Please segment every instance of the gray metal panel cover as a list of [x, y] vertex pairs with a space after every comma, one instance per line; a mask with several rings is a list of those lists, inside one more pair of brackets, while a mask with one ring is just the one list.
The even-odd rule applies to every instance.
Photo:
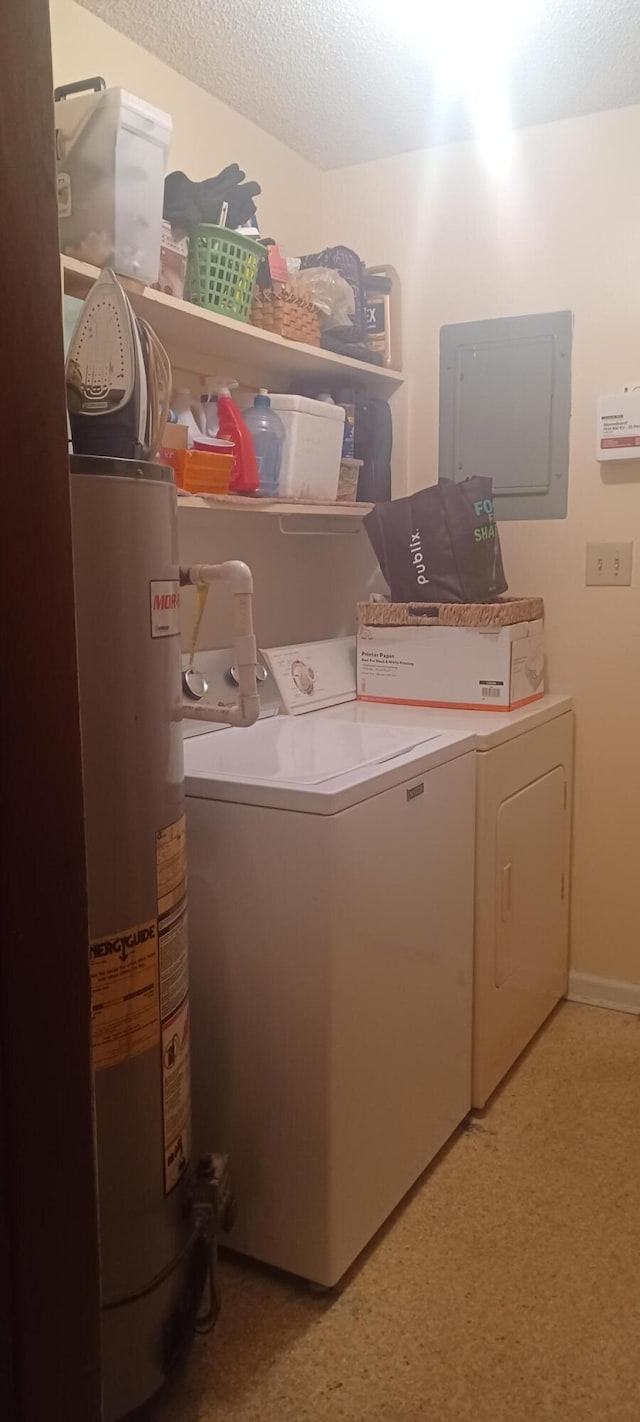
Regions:
[[492, 477], [498, 519], [565, 518], [568, 485], [572, 312], [560, 312], [456, 324], [440, 329], [440, 477], [461, 481], [475, 474]]

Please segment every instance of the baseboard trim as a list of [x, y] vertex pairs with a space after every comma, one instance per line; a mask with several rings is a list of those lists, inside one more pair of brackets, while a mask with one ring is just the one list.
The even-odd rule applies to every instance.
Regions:
[[571, 1001], [640, 1015], [640, 984], [624, 981], [604, 978], [571, 970], [569, 974], [569, 982], [567, 998]]

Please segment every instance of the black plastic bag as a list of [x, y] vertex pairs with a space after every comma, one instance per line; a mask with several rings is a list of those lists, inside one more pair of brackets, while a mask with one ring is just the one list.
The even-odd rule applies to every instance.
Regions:
[[491, 601], [507, 590], [502, 561], [498, 528], [495, 519], [491, 479], [476, 476], [459, 483], [447, 480], [407, 497], [377, 506], [363, 521], [394, 601], [457, 602], [473, 603]]
[[375, 397], [362, 398], [357, 391], [354, 398], [355, 408], [355, 458], [363, 461], [359, 476], [357, 497], [360, 502], [385, 502], [391, 500], [392, 416], [388, 401]]
[[339, 349], [363, 342], [363, 359], [371, 358], [364, 347], [366, 331], [364, 307], [365, 301], [364, 274], [366, 266], [358, 254], [344, 245], [325, 248], [322, 252], [304, 255], [301, 259], [301, 269], [319, 266], [336, 270], [351, 286], [354, 294], [355, 308], [350, 327], [344, 328], [337, 328], [328, 334], [335, 338], [331, 348]]

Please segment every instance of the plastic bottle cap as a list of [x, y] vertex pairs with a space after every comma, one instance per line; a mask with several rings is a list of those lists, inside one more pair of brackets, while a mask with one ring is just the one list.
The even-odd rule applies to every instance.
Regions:
[[269, 395], [267, 391], [263, 389], [261, 389], [254, 399], [254, 407], [265, 408], [271, 408], [271, 403]]

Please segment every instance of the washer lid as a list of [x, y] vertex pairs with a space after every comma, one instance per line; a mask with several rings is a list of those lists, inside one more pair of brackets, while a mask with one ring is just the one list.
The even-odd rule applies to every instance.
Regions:
[[260, 722], [248, 730], [231, 730], [222, 737], [214, 734], [190, 738], [184, 745], [186, 789], [188, 795], [331, 814], [399, 782], [410, 779], [428, 759], [445, 760], [468, 749], [467, 739], [429, 729], [326, 719], [321, 713], [301, 718], [280, 717]]

